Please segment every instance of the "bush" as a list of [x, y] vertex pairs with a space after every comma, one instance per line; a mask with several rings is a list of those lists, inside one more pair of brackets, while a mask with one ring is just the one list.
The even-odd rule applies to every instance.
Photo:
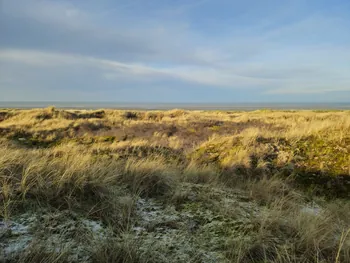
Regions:
[[128, 111], [124, 113], [124, 118], [127, 119], [136, 119], [138, 118], [138, 114], [136, 112], [132, 112]]

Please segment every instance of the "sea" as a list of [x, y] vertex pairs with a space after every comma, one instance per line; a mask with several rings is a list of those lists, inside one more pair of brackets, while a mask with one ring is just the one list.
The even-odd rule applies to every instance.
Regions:
[[258, 103], [162, 103], [158, 102], [152, 103], [145, 103], [105, 102], [70, 102], [56, 101], [24, 102], [18, 101], [14, 102], [4, 101], [0, 101], [0, 108], [16, 108], [20, 109], [39, 108], [43, 108], [51, 106], [64, 109], [112, 109], [135, 110], [167, 110], [174, 109], [197, 110], [214, 110], [237, 111], [251, 111], [264, 109], [279, 110], [350, 110], [350, 102], [334, 103]]

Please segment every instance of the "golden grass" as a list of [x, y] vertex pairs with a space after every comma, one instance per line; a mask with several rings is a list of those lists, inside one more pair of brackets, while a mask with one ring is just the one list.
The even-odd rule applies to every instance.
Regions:
[[[129, 112], [114, 110], [80, 111], [51, 109], [5, 110], [0, 120], [0, 217], [6, 221], [30, 207], [47, 207], [77, 211], [86, 217], [100, 219], [118, 234], [129, 231], [134, 219], [135, 202], [136, 198], [154, 198], [163, 202], [178, 205], [186, 198], [180, 190], [183, 183], [221, 188], [231, 187], [242, 191], [265, 212], [255, 220], [253, 232], [245, 233], [253, 238], [231, 241], [226, 245], [228, 262], [350, 262], [349, 214], [350, 168], [350, 112], [279, 111], [229, 112], [211, 111], [137, 111]], [[96, 245], [93, 262], [151, 262], [142, 257], [133, 241], [120, 244], [114, 236], [113, 242]], [[43, 260], [47, 262], [64, 262], [64, 254], [40, 255], [40, 245], [25, 253], [19, 262], [33, 262]], [[319, 194], [323, 210], [318, 214], [303, 211], [301, 207], [314, 198], [313, 194]], [[236, 208], [224, 214], [233, 215]]]
[[[261, 216], [257, 217], [254, 223], [256, 231], [253, 238], [248, 239], [242, 238], [229, 244], [228, 250], [229, 256], [233, 262], [295, 262], [348, 262], [350, 249], [348, 235], [350, 226], [348, 220], [342, 221], [345, 225], [339, 224], [338, 217], [327, 210], [309, 209], [305, 209], [303, 200], [299, 196], [290, 192], [286, 195], [276, 194], [274, 201], [270, 197], [268, 207], [262, 212]], [[268, 187], [267, 193], [273, 195], [275, 191], [274, 186], [267, 186], [265, 182], [263, 186]], [[253, 196], [260, 201], [261, 196]], [[246, 236], [252, 236], [252, 232], [248, 232]], [[251, 191], [258, 191], [254, 186]], [[265, 190], [259, 189], [260, 194]], [[345, 209], [339, 209], [339, 211], [345, 211]], [[257, 186], [262, 186], [259, 182]]]

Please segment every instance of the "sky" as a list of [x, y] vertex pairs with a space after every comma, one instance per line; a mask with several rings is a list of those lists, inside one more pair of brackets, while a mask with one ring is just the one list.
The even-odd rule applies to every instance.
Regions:
[[0, 101], [75, 101], [158, 102], [213, 103], [248, 102], [350, 102], [350, 0], [342, 0], [178, 0], [0, 0]]

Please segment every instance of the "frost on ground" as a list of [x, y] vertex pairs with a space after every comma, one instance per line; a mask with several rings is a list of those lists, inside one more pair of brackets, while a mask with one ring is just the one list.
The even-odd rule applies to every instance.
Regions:
[[27, 247], [33, 238], [29, 233], [29, 226], [18, 222], [8, 221], [10, 222], [0, 222], [0, 237], [2, 241], [1, 248], [5, 257], [8, 257], [19, 252]]
[[[182, 199], [180, 205], [164, 204], [155, 199], [139, 199], [137, 203], [137, 212], [138, 220], [133, 229], [135, 236], [142, 244], [140, 249], [146, 250], [152, 247], [153, 252], [156, 253], [162, 262], [226, 262], [224, 252], [226, 243], [230, 237], [235, 234], [238, 238], [240, 234], [244, 232], [243, 228], [249, 228], [250, 222], [257, 212], [257, 207], [252, 203], [239, 201], [239, 195], [234, 195], [229, 192], [202, 186], [189, 184], [183, 186], [179, 194]], [[232, 212], [232, 207], [235, 207], [236, 217], [225, 217], [226, 208]], [[211, 195], [210, 203], [203, 199], [203, 193]]]
[[[5, 262], [16, 262], [16, 258], [33, 244], [38, 243], [43, 244], [47, 253], [65, 251], [69, 256], [69, 262], [91, 262], [94, 251], [104, 243], [116, 242], [120, 244], [135, 244], [138, 255], [152, 255], [151, 262], [202, 262], [206, 263], [227, 262], [228, 247], [243, 240], [255, 242], [252, 234], [256, 229], [256, 223], [265, 211], [255, 202], [240, 191], [229, 189], [220, 189], [208, 186], [192, 184], [183, 184], [169, 200], [150, 198], [138, 198], [135, 203], [133, 216], [128, 230], [112, 232], [111, 228], [104, 225], [100, 222], [88, 219], [71, 211], [57, 211], [53, 212], [45, 211], [28, 212], [17, 216], [7, 221], [0, 221], [0, 243], [1, 255]], [[322, 209], [314, 203], [301, 208], [302, 212], [317, 216]]]
[[315, 203], [311, 203], [306, 205], [301, 208], [301, 212], [314, 215], [317, 216], [321, 214], [322, 210], [322, 208], [318, 205]]
[[[246, 200], [239, 194], [200, 185], [186, 184], [179, 188], [173, 200], [149, 199], [137, 198], [134, 216], [130, 231], [117, 234], [118, 243], [128, 242], [125, 238], [131, 239], [137, 243], [137, 252], [141, 255], [147, 255], [151, 251], [153, 262], [225, 262], [224, 249], [228, 239], [233, 236], [238, 237], [251, 226], [250, 221], [257, 215], [258, 209], [254, 203]], [[90, 220], [70, 211], [38, 211], [17, 216], [6, 222], [0, 221], [1, 234], [0, 238], [2, 257], [11, 262], [35, 242], [40, 242], [48, 253], [53, 252], [68, 251], [70, 262], [90, 262], [93, 247], [105, 240], [114, 234], [105, 226], [101, 222]], [[226, 215], [227, 211], [234, 212], [234, 214]]]
[[0, 262], [5, 260], [9, 262], [15, 261], [27, 250], [32, 246], [37, 244], [44, 247], [46, 253], [56, 252], [56, 253], [69, 251], [69, 260], [81, 262], [86, 261], [88, 256], [85, 248], [86, 244], [96, 239], [102, 239], [107, 237], [107, 230], [102, 226], [101, 222], [94, 221], [78, 217], [75, 213], [67, 211], [49, 213], [46, 211], [39, 211], [41, 212], [26, 213], [6, 221], [0, 221]]

